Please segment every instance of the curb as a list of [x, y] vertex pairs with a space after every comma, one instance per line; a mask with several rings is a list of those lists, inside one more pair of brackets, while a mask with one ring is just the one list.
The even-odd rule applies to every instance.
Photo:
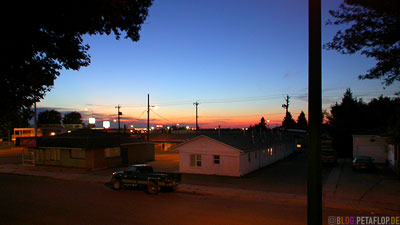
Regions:
[[251, 200], [270, 201], [276, 201], [289, 203], [306, 204], [307, 197], [303, 195], [301, 195], [286, 193], [282, 193], [268, 192], [247, 190], [243, 189], [227, 188], [204, 186], [185, 184], [180, 184], [177, 189], [177, 192], [190, 194], [205, 195], [212, 195], [214, 196], [236, 198]]

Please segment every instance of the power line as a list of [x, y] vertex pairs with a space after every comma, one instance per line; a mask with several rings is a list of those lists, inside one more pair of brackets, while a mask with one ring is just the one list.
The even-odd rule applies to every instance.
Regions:
[[152, 109], [150, 109], [151, 111], [162, 119], [167, 121], [171, 123], [175, 123], [174, 122], [167, 119], [157, 113]]

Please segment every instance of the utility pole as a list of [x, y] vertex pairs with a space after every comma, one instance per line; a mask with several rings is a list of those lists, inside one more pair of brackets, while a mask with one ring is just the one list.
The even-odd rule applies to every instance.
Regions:
[[196, 133], [198, 133], [199, 126], [198, 125], [198, 106], [199, 104], [197, 100], [195, 103], [192, 104], [196, 106]]
[[288, 113], [289, 103], [290, 97], [288, 94], [286, 98], [285, 97], [286, 104], [282, 104], [282, 107], [286, 109], [286, 116]]
[[322, 225], [322, 200], [321, 157], [321, 138], [322, 116], [321, 71], [322, 71], [321, 48], [321, 0], [309, 0], [309, 16], [308, 20], [309, 38], [308, 42], [309, 50], [309, 63], [308, 68], [309, 72], [308, 83], [308, 96], [309, 130], [309, 134], [307, 178], [307, 215], [308, 225]]
[[122, 115], [122, 111], [121, 113], [120, 110], [121, 106], [119, 105], [114, 107], [118, 109], [118, 133], [120, 133], [120, 115]]
[[148, 100], [147, 115], [147, 142], [148, 142], [150, 141], [149, 136], [150, 138], [150, 132], [149, 128], [150, 128], [149, 122], [150, 116], [149, 117], [150, 113], [150, 106], [149, 93], [148, 96]]

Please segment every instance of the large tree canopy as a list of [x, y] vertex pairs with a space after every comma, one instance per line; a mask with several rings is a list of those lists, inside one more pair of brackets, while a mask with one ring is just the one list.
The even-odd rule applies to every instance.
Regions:
[[62, 118], [61, 113], [55, 110], [47, 110], [38, 114], [38, 124], [61, 124], [61, 120]]
[[339, 10], [335, 11], [330, 11], [330, 14], [337, 20], [333, 21], [328, 20], [327, 25], [352, 25], [343, 31], [339, 30], [334, 37], [333, 40], [325, 45], [326, 48], [336, 50], [344, 54], [352, 54], [358, 52], [366, 56], [377, 60], [377, 64], [366, 73], [359, 75], [359, 79], [383, 79], [383, 83], [387, 86], [391, 85], [395, 81], [400, 81], [400, 0], [348, 0], [341, 4]]
[[304, 130], [308, 130], [308, 126], [305, 114], [302, 110], [298, 117], [297, 122], [297, 128], [300, 129]]
[[328, 118], [329, 122], [328, 123], [330, 133], [334, 139], [333, 142], [333, 146], [341, 156], [351, 156], [353, 151], [352, 146], [352, 134], [373, 134], [387, 136], [392, 140], [390, 141], [398, 144], [400, 139], [400, 98], [390, 98], [381, 96], [377, 98], [372, 99], [369, 103], [365, 103], [362, 99], [358, 99], [354, 97], [350, 89], [347, 89], [343, 96], [341, 103], [337, 103], [331, 106], [331, 112]]
[[114, 34], [118, 40], [121, 35], [134, 41], [138, 41], [140, 29], [148, 14], [148, 8], [152, 5], [152, 0], [135, 0], [129, 1], [117, 0], [65, 1], [9, 1], [2, 5], [1, 24], [3, 32], [0, 64], [1, 68], [0, 96], [2, 105], [0, 112], [0, 124], [2, 128], [7, 126], [12, 115], [21, 113], [23, 109], [31, 107], [33, 103], [43, 98], [46, 92], [50, 90], [61, 69], [67, 69], [78, 70], [82, 67], [90, 65], [90, 57], [88, 53], [89, 46], [84, 44], [82, 36], [86, 34], [92, 35], [99, 34]]
[[296, 123], [292, 116], [290, 112], [287, 112], [282, 123], [282, 127], [286, 128], [287, 129], [292, 129], [296, 128]]
[[75, 111], [76, 112], [70, 112], [65, 114], [62, 120], [63, 122], [63, 124], [82, 124], [81, 114], [80, 113]]

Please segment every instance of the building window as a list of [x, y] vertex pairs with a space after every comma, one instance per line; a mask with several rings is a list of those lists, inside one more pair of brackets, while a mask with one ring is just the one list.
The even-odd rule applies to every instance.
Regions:
[[214, 164], [220, 164], [220, 156], [218, 155], [214, 155]]
[[252, 161], [251, 160], [250, 153], [248, 153], [248, 162]]
[[45, 152], [45, 160], [50, 161], [56, 161], [60, 160], [60, 149], [48, 148], [50, 149], [46, 149], [44, 150]]
[[267, 149], [269, 150], [267, 151], [269, 156], [272, 156], [273, 154], [273, 148], [272, 147]]
[[77, 159], [85, 159], [86, 157], [86, 153], [84, 149], [70, 149], [70, 158]]
[[194, 167], [201, 167], [202, 165], [202, 160], [201, 162], [202, 158], [201, 155], [193, 154], [194, 155], [190, 155], [191, 159], [191, 166]]
[[120, 155], [120, 148], [118, 147], [114, 147], [116, 148], [106, 148], [104, 149], [104, 153], [106, 158], [117, 157], [121, 156]]

